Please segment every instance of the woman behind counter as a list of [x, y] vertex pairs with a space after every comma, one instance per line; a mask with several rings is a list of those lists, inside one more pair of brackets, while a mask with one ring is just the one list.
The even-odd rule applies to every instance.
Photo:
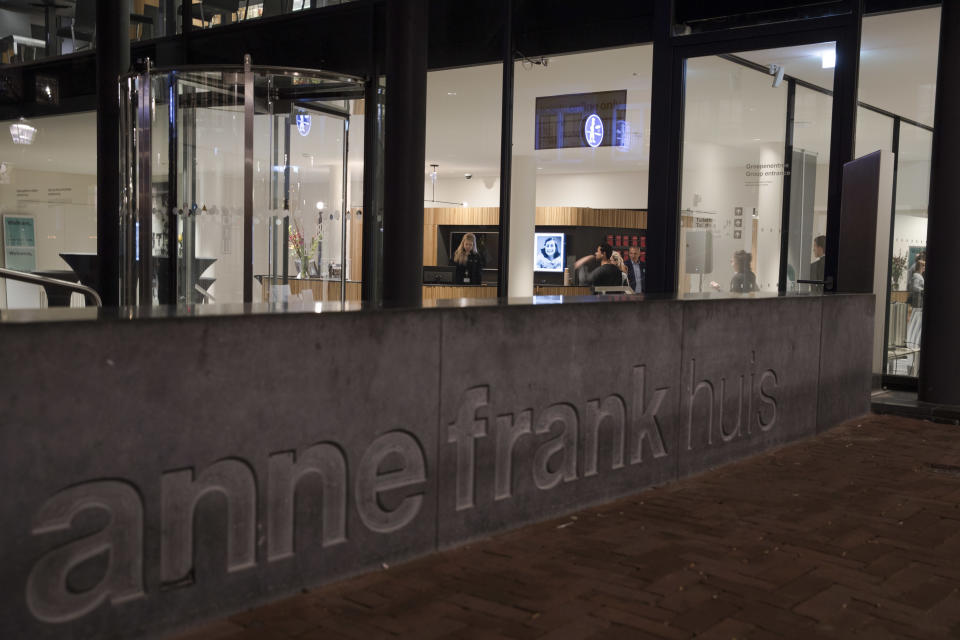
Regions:
[[485, 265], [484, 257], [478, 252], [475, 233], [466, 233], [463, 237], [460, 244], [456, 250], [450, 264], [456, 267], [455, 284], [478, 285], [482, 283], [482, 271]]

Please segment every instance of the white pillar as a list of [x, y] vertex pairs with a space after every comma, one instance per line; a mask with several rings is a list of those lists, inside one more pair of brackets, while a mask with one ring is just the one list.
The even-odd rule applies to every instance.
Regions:
[[521, 156], [513, 155], [512, 163], [510, 215], [509, 270], [508, 291], [509, 297], [529, 297], [533, 295], [533, 270], [536, 199], [536, 160], [531, 156]]

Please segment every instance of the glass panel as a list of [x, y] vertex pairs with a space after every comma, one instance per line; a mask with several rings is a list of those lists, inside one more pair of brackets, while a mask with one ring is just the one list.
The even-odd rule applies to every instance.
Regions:
[[[882, 338], [886, 321], [886, 359], [882, 358], [884, 346], [880, 339], [874, 358], [876, 373], [912, 377], [918, 376], [924, 257], [926, 242], [932, 132], [901, 120], [897, 153], [897, 168], [888, 274], [890, 304], [886, 313], [877, 312], [877, 336]], [[925, 9], [869, 16], [863, 19], [858, 92], [860, 101], [929, 127], [933, 125], [937, 76], [941, 11], [938, 6]], [[892, 128], [890, 120], [874, 113], [865, 117], [861, 108], [857, 132], [857, 155], [877, 149], [890, 149], [893, 143], [882, 140]], [[875, 292], [882, 301], [885, 292], [880, 290]], [[861, 142], [861, 138], [874, 138], [872, 143]], [[881, 119], [883, 123], [882, 130], [874, 125]], [[880, 260], [877, 268], [887, 266]]]
[[[0, 9], [0, 64], [22, 63], [95, 49], [96, 43], [96, 0], [37, 0], [32, 2], [7, 2], [8, 7]], [[133, 42], [161, 37], [176, 33], [181, 0], [131, 0], [129, 17], [130, 21], [129, 37]]]
[[[502, 64], [428, 72], [427, 85], [424, 201], [423, 299], [474, 297], [496, 297], [499, 267], [500, 147], [502, 76]], [[464, 251], [457, 254], [462, 243]]]
[[175, 34], [180, 12], [181, 0], [131, 0], [130, 13], [130, 37], [132, 41], [147, 40]]
[[521, 61], [515, 64], [515, 77], [510, 286], [511, 295], [531, 295], [553, 295], [583, 295], [601, 286], [621, 286], [637, 292], [644, 291], [649, 151], [652, 45], [639, 46]]
[[860, 157], [877, 150], [892, 151], [894, 122], [893, 118], [859, 106], [857, 116], [857, 125], [855, 145], [855, 157]]
[[832, 112], [832, 96], [798, 85], [795, 90], [795, 105], [790, 184], [788, 260], [786, 277], [788, 290], [823, 289], [815, 285], [797, 285], [797, 280], [822, 280], [826, 227]]
[[933, 126], [938, 58], [940, 7], [867, 16], [863, 18], [858, 89], [860, 101], [929, 126]]
[[[92, 111], [70, 115], [1, 122], [0, 127], [0, 212], [3, 222], [0, 233], [3, 243], [0, 266], [20, 271], [31, 272], [98, 287], [95, 274], [87, 267], [97, 248], [96, 176], [96, 115]], [[41, 287], [0, 278], [0, 308], [38, 308], [42, 306], [84, 306], [84, 296], [53, 288], [46, 291]]]
[[[702, 292], [710, 288], [737, 293], [778, 290], [781, 255], [781, 234], [785, 208], [789, 218], [787, 285], [813, 272], [811, 245], [819, 224], [824, 227], [830, 132], [830, 96], [798, 86], [793, 131], [795, 156], [785, 159], [788, 88], [795, 74], [819, 85], [831, 86], [833, 70], [824, 64], [824, 52], [834, 51], [833, 42], [797, 47], [748, 52], [736, 56], [693, 58], [686, 61], [686, 92], [681, 203], [680, 266], [679, 292]], [[784, 175], [790, 171], [790, 201], [784, 202]]]
[[[355, 79], [277, 71], [253, 71], [254, 91], [258, 97], [253, 124], [253, 254], [247, 258], [244, 252], [244, 76], [241, 70], [193, 71], [154, 74], [147, 95], [140, 96], [142, 77], [124, 79], [122, 123], [125, 144], [123, 242], [124, 302], [138, 304], [135, 282], [139, 259], [137, 233], [151, 238], [152, 287], [145, 289], [154, 303], [236, 303], [244, 300], [244, 268], [248, 259], [253, 264], [253, 301], [287, 302], [291, 297], [304, 301], [360, 299], [361, 204], [347, 214], [351, 197], [362, 203], [362, 133], [354, 165], [347, 171], [348, 127], [351, 121], [363, 132], [362, 86]], [[141, 202], [142, 181], [150, 185], [151, 193]], [[139, 213], [152, 207], [147, 221]]]
[[267, 274], [258, 278], [263, 288], [261, 300], [283, 303], [291, 297], [303, 301], [340, 301], [343, 280], [347, 280], [345, 299], [360, 300], [360, 278], [357, 269], [348, 279], [343, 265], [352, 266], [351, 249], [359, 249], [358, 241], [362, 238], [350, 222], [345, 223], [345, 209], [353, 183], [347, 180], [345, 157], [348, 139], [349, 107], [345, 100], [301, 102], [285, 105], [280, 99], [271, 107], [278, 109], [275, 113], [258, 116], [268, 128], [269, 180], [260, 184], [269, 188], [260, 197], [267, 196], [269, 214], [266, 219], [267, 236], [258, 240], [255, 233], [255, 247], [268, 247], [267, 251], [255, 252], [255, 272]]
[[932, 132], [901, 122], [897, 174], [896, 193], [891, 265], [889, 324], [887, 346], [887, 373], [913, 377], [918, 376], [926, 254], [926, 247], [932, 144]]

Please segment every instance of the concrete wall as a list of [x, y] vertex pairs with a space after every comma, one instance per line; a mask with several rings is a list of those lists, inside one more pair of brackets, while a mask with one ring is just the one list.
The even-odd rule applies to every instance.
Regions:
[[583, 304], [499, 306], [371, 313], [262, 315], [62, 324], [9, 324], [0, 331], [2, 431], [2, 519], [0, 636], [40, 638], [127, 638], [154, 635], [316, 585], [622, 496], [805, 437], [869, 410], [872, 295], [839, 295], [830, 297], [592, 302]]

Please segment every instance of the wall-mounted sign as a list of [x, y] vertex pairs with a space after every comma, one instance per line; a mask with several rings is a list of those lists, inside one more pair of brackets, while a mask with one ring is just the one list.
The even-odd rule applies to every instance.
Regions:
[[624, 134], [629, 132], [629, 127], [624, 127], [627, 111], [627, 90], [612, 91], [540, 97], [536, 98], [535, 115], [535, 150], [611, 146], [619, 147], [624, 144]]
[[[27, 216], [5, 215], [3, 219], [3, 266], [9, 269], [25, 272], [34, 272], [37, 268], [35, 221], [33, 217]], [[34, 285], [9, 280], [6, 284], [6, 299], [5, 303], [8, 308], [35, 308], [39, 306], [38, 288]]]
[[602, 143], [604, 135], [604, 128], [602, 120], [597, 114], [591, 114], [586, 120], [584, 127], [584, 136], [587, 143], [590, 147], [594, 148], [598, 147]]
[[298, 132], [302, 136], [307, 136], [311, 128], [312, 120], [310, 115], [302, 112], [297, 114], [295, 120]]

